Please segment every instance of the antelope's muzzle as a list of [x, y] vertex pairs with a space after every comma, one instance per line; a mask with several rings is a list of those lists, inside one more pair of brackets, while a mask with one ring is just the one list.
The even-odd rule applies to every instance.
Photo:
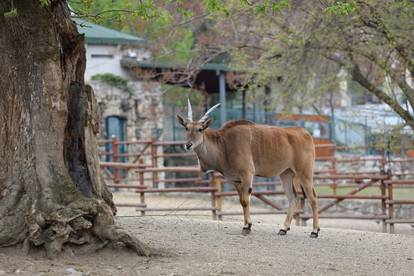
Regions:
[[186, 150], [191, 150], [191, 149], [193, 145], [191, 142], [187, 143], [185, 146]]

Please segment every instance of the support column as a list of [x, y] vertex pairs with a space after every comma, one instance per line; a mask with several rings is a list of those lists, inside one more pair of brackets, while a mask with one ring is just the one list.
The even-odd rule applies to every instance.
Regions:
[[225, 73], [221, 71], [219, 73], [219, 80], [220, 104], [221, 102], [220, 111], [220, 118], [221, 126], [225, 126], [224, 125], [226, 121], [226, 90]]
[[253, 91], [254, 102], [253, 103], [253, 121], [257, 123], [259, 119], [258, 111], [257, 94], [257, 90], [258, 88], [256, 84]]
[[270, 124], [271, 120], [270, 116], [269, 112], [270, 114], [269, 104], [270, 106], [270, 98], [271, 90], [270, 86], [266, 85], [265, 88], [265, 98], [263, 103], [264, 107], [265, 117], [265, 124]]
[[247, 90], [243, 89], [242, 94], [242, 118], [245, 119], [246, 119], [246, 91]]

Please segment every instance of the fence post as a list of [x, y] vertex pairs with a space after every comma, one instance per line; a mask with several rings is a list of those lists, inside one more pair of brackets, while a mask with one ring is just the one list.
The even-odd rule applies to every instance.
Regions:
[[[336, 157], [334, 152], [334, 156], [332, 160], [332, 169], [333, 175], [337, 175], [336, 166]], [[333, 178], [333, 186], [332, 184], [333, 194], [336, 195], [337, 193], [337, 185], [336, 178]], [[336, 150], [335, 151], [336, 153]]]
[[[217, 211], [219, 212], [218, 217], [219, 220], [222, 220], [222, 213], [221, 215], [222, 209], [222, 197], [216, 195], [216, 201]], [[222, 176], [220, 175], [216, 177], [217, 191], [219, 193], [223, 192], [222, 191]]]
[[[144, 172], [140, 171], [139, 174], [139, 184], [140, 186], [144, 186], [145, 185], [144, 178]], [[140, 202], [141, 204], [145, 204], [145, 193], [146, 192], [142, 191], [140, 193]], [[139, 169], [141, 169], [145, 168], [143, 159], [141, 157], [139, 160]], [[141, 210], [141, 215], [143, 216], [145, 215], [145, 211], [143, 210]], [[142, 190], [145, 188], [139, 188]], [[144, 208], [143, 206], [142, 208]]]
[[[386, 193], [386, 187], [384, 179], [381, 179], [380, 188], [381, 192], [381, 196], [383, 196], [383, 198], [381, 200], [382, 215], [386, 215], [387, 208], [386, 203], [386, 197], [385, 199]], [[387, 231], [387, 227], [386, 220], [384, 217], [382, 220], [382, 232], [386, 233]]]
[[[388, 186], [388, 194], [389, 204], [388, 208], [389, 214], [389, 219], [392, 220], [394, 219], [394, 205], [392, 201], [393, 201], [393, 185], [391, 181], [390, 181], [387, 186]], [[394, 227], [394, 223], [391, 221], [390, 220], [390, 225], [389, 230], [390, 228], [390, 233], [394, 233], [395, 231]]]
[[216, 187], [214, 172], [213, 172], [209, 174], [210, 182], [211, 194], [211, 205], [213, 209], [212, 210], [212, 214], [213, 220], [215, 220], [217, 219], [216, 204], [215, 185]]
[[[118, 141], [116, 136], [113, 136], [112, 139], [111, 144], [112, 142], [112, 158], [113, 162], [118, 162], [119, 160], [119, 146]], [[119, 167], [114, 167], [114, 181], [115, 183], [119, 183], [121, 179], [121, 176]]]
[[[157, 156], [157, 148], [156, 141], [157, 140], [153, 139], [151, 141], [151, 148], [152, 166], [153, 168], [157, 168], [158, 167]], [[152, 173], [153, 187], [158, 188], [158, 184], [157, 180], [158, 174], [157, 172], [153, 171]]]

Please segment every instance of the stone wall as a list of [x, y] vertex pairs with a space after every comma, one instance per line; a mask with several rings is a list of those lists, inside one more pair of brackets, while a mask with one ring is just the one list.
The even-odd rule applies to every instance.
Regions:
[[[110, 139], [107, 134], [105, 128], [105, 119], [110, 116], [116, 116], [124, 119], [126, 124], [125, 135], [125, 140], [130, 141], [142, 140], [161, 139], [160, 135], [163, 127], [163, 107], [159, 83], [151, 82], [128, 82], [129, 90], [124, 90], [113, 86], [101, 81], [92, 81], [90, 84], [94, 89], [100, 110], [101, 116], [101, 129], [100, 133], [101, 139]], [[128, 153], [138, 152], [142, 149], [143, 145], [128, 145]], [[130, 172], [126, 180], [129, 182], [136, 182], [138, 178], [135, 173]], [[151, 156], [144, 157], [144, 164], [151, 164]], [[158, 158], [158, 166], [163, 166], [163, 158]], [[162, 149], [158, 148], [158, 153], [162, 154]], [[163, 174], [159, 174], [159, 177], [163, 178]], [[129, 161], [133, 160], [132, 157]]]

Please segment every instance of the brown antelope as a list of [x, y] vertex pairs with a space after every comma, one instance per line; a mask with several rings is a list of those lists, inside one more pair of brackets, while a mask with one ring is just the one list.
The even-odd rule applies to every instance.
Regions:
[[185, 146], [186, 150], [194, 150], [198, 157], [201, 169], [205, 172], [212, 170], [220, 172], [226, 179], [234, 184], [239, 196], [240, 202], [243, 208], [244, 218], [244, 226], [241, 234], [250, 234], [252, 225], [249, 208], [253, 177], [256, 176], [267, 177], [280, 176], [284, 191], [289, 201], [289, 205], [286, 218], [282, 227], [279, 231], [278, 235], [287, 235], [298, 201], [297, 193], [298, 189], [298, 184], [296, 180], [299, 180], [305, 195], [310, 201], [313, 214], [313, 230], [310, 237], [317, 238], [319, 233], [318, 205], [315, 191], [313, 187], [313, 170], [315, 155], [313, 140], [310, 134], [304, 128], [282, 128], [274, 126], [262, 125], [245, 120], [238, 120], [229, 122], [223, 127], [217, 131], [209, 128], [211, 121], [209, 114], [221, 104], [218, 104], [208, 110], [204, 116], [198, 121], [193, 121], [191, 104], [188, 99], [188, 115], [187, 120], [177, 114], [178, 121], [186, 130], [187, 142]]

